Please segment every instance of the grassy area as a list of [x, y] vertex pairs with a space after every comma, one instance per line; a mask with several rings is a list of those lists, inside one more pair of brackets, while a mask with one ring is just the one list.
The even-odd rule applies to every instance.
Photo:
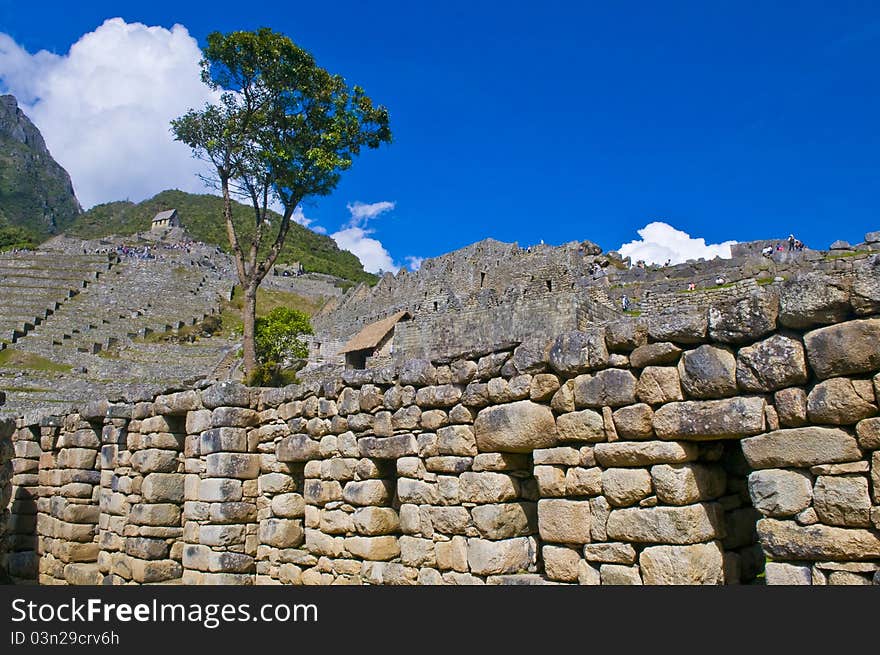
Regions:
[[51, 389], [38, 387], [20, 386], [19, 387], [13, 386], [8, 387], [0, 387], [0, 391], [12, 393], [43, 393], [51, 391]]
[[6, 348], [0, 352], [0, 366], [5, 367], [26, 369], [53, 372], [71, 372], [71, 367], [67, 365], [54, 362], [40, 356], [10, 348]]
[[625, 310], [623, 313], [624, 315], [633, 317], [637, 317], [641, 316], [642, 312], [638, 310]]
[[763, 278], [758, 278], [756, 279], [756, 283], [760, 286], [766, 285], [770, 284], [774, 282], [774, 278], [772, 277], [761, 277]]
[[830, 253], [825, 256], [825, 260], [828, 261], [852, 257], [863, 255], [871, 254], [871, 251], [867, 250], [857, 250], [853, 251], [846, 251], [840, 252]]

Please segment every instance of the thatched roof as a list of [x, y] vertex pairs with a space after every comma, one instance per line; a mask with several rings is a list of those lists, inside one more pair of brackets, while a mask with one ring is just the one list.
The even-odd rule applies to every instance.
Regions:
[[395, 325], [401, 320], [412, 318], [408, 311], [401, 311], [379, 321], [370, 324], [366, 326], [351, 339], [348, 342], [339, 352], [340, 354], [367, 349], [372, 349], [379, 345], [388, 333], [392, 331]]
[[176, 209], [172, 209], [157, 213], [152, 220], [152, 222], [155, 222], [163, 220], [169, 220], [173, 218], [177, 213]]

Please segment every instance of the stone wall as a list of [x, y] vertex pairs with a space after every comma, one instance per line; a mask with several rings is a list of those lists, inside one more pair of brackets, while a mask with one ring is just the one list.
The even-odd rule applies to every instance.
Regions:
[[477, 357], [408, 360], [398, 367], [345, 372], [341, 378], [278, 389], [251, 389], [229, 382], [159, 396], [138, 404], [95, 402], [72, 414], [17, 426], [6, 561], [12, 577], [49, 583], [326, 584], [741, 584], [867, 584], [880, 582], [880, 276], [832, 285], [822, 276], [791, 283], [776, 295], [757, 292], [743, 301], [647, 320], [631, 318], [504, 347]]

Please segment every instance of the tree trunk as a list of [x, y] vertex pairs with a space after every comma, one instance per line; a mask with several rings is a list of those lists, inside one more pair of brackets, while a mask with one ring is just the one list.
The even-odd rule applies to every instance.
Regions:
[[242, 310], [243, 330], [243, 344], [244, 370], [246, 379], [255, 368], [257, 363], [255, 345], [255, 322], [257, 285], [249, 285], [244, 288], [244, 302]]

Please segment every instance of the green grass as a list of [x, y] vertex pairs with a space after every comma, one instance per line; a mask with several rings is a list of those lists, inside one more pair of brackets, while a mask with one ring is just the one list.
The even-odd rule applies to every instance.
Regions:
[[0, 352], [0, 366], [12, 368], [17, 368], [51, 372], [70, 372], [72, 367], [68, 365], [57, 363], [34, 354], [28, 353], [11, 348], [6, 348]]
[[773, 283], [775, 278], [771, 277], [761, 277], [763, 278], [758, 278], [756, 279], [756, 283], [761, 286], [767, 285]]
[[622, 313], [627, 316], [637, 317], [641, 316], [642, 312], [639, 310], [626, 310]]
[[847, 251], [836, 253], [830, 253], [825, 256], [825, 260], [829, 261], [834, 260], [870, 254], [872, 252], [868, 250], [856, 250], [854, 251]]
[[[137, 204], [127, 201], [119, 201], [98, 205], [78, 217], [64, 232], [69, 235], [86, 238], [97, 238], [113, 234], [128, 235], [149, 230], [151, 219], [157, 212], [173, 208], [177, 209], [182, 225], [194, 239], [219, 246], [229, 252], [228, 241], [222, 216], [223, 200], [219, 196], [186, 193], [178, 190], [166, 190], [149, 199]], [[306, 271], [324, 273], [355, 282], [377, 283], [378, 277], [364, 271], [362, 264], [354, 254], [339, 249], [335, 241], [328, 236], [318, 234], [296, 223], [291, 223], [284, 247], [278, 259], [279, 264], [301, 263]], [[233, 210], [233, 220], [241, 238], [253, 234], [253, 210], [248, 206], [235, 202]], [[275, 234], [265, 239], [261, 254], [265, 255]], [[272, 226], [280, 225], [280, 216], [270, 211]]]
[[21, 393], [43, 393], [47, 392], [52, 391], [51, 389], [38, 387], [20, 386], [11, 386], [9, 387], [0, 387], [0, 391], [8, 392], [12, 393], [16, 392]]

